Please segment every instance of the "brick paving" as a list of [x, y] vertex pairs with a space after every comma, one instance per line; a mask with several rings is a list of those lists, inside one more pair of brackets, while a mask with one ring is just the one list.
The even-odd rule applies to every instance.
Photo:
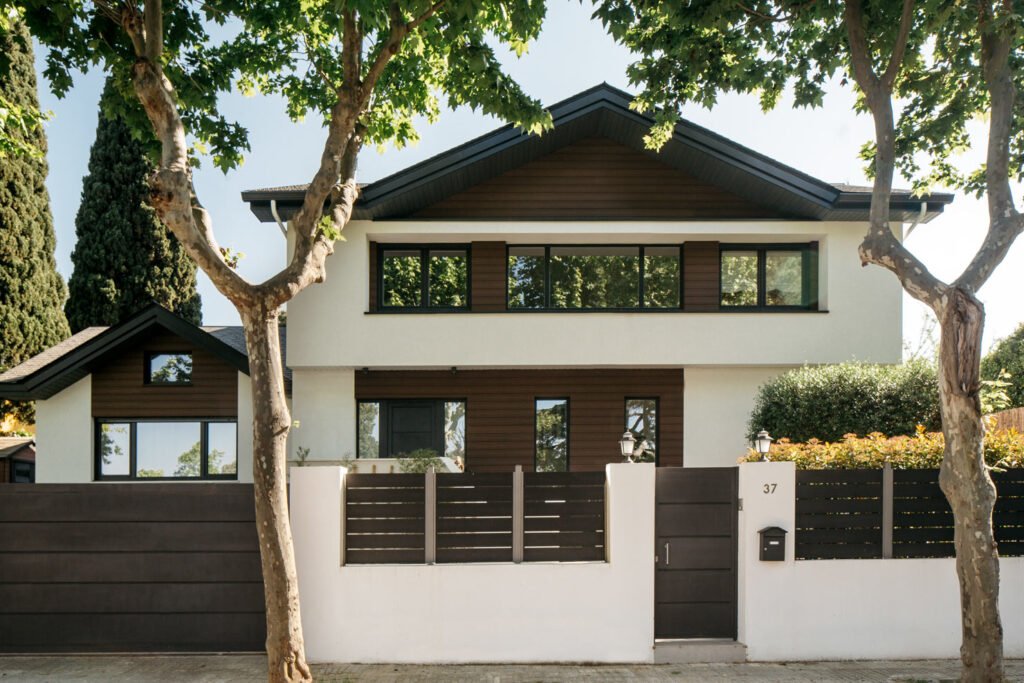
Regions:
[[[695, 683], [730, 681], [778, 683], [837, 683], [860, 682], [908, 683], [952, 682], [957, 680], [958, 661], [875, 661], [869, 662], [846, 662], [643, 665], [374, 665], [339, 664], [313, 665], [316, 680], [326, 683], [463, 683], [551, 683], [570, 682], [601, 683], [640, 681]], [[259, 655], [147, 656], [0, 656], [0, 683], [33, 683], [130, 681], [134, 683], [168, 683], [182, 681], [198, 683], [238, 683], [265, 680], [265, 659]], [[1024, 659], [1007, 662], [1008, 681], [1024, 683]]]

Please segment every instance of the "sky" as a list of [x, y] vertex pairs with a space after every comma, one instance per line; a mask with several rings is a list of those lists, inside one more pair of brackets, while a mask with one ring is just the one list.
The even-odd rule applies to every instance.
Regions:
[[[252, 150], [242, 167], [225, 175], [206, 161], [196, 175], [197, 195], [212, 215], [219, 243], [245, 254], [238, 271], [247, 278], [260, 281], [284, 266], [284, 241], [275, 224], [260, 224], [239, 197], [244, 189], [308, 182], [316, 168], [326, 133], [318, 121], [290, 122], [282, 98], [232, 94], [222, 97], [222, 111], [248, 128]], [[863, 143], [872, 138], [870, 118], [852, 113], [853, 91], [834, 85], [821, 109], [791, 109], [785, 100], [773, 111], [763, 114], [755, 96], [724, 95], [711, 111], [692, 105], [683, 110], [686, 119], [825, 181], [868, 184], [858, 153]], [[603, 81], [633, 93], [625, 73], [634, 56], [606, 35], [599, 22], [592, 20], [589, 2], [551, 1], [543, 33], [523, 58], [508, 54], [503, 60], [509, 73], [533, 96], [551, 105]], [[57, 265], [65, 280], [72, 272], [70, 257], [75, 238], [74, 222], [97, 120], [97, 106], [104, 74], [92, 72], [79, 78], [73, 91], [61, 101], [52, 95], [44, 78], [39, 85], [42, 108], [55, 114], [47, 126], [50, 171], [48, 181], [57, 235]], [[960, 273], [982, 241], [988, 223], [985, 202], [960, 194], [944, 214], [913, 232], [906, 245], [939, 277], [948, 281]], [[499, 127], [503, 122], [463, 108], [445, 111], [435, 125], [419, 121], [420, 143], [403, 149], [364, 150], [359, 161], [359, 182], [374, 181]], [[1021, 239], [979, 294], [988, 311], [984, 347], [1012, 332], [1024, 319], [1024, 243]], [[204, 324], [239, 324], [236, 311], [200, 272]], [[917, 348], [926, 334], [928, 311], [924, 306], [905, 296], [904, 337], [907, 346]], [[964, 163], [983, 159], [984, 125], [980, 121]], [[45, 54], [37, 48], [37, 65], [40, 70]]]

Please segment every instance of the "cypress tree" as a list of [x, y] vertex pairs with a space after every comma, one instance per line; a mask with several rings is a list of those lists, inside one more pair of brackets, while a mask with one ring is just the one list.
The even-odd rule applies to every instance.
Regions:
[[76, 217], [76, 243], [72, 256], [74, 270], [69, 282], [70, 296], [64, 308], [73, 331], [96, 325], [113, 325], [154, 301], [197, 325], [201, 320], [201, 301], [196, 289], [196, 266], [161, 222], [149, 204], [149, 176], [154, 168], [142, 143], [133, 137], [128, 127], [116, 112], [123, 104], [109, 79], [102, 98], [95, 142], [91, 148], [88, 173], [84, 180], [80, 207]]
[[[0, 159], [0, 332], [0, 371], [12, 367], [67, 337], [70, 332], [62, 308], [66, 290], [64, 283], [56, 268], [54, 253], [56, 240], [45, 181], [48, 169], [45, 157], [14, 153]], [[37, 111], [39, 107], [31, 41], [27, 29], [21, 21], [11, 20], [6, 29], [0, 28], [0, 94], [13, 105]], [[10, 135], [44, 153], [46, 148], [45, 134], [41, 127], [29, 130], [10, 130]], [[6, 404], [0, 410], [5, 413], [11, 409]], [[28, 411], [16, 410], [24, 416]]]

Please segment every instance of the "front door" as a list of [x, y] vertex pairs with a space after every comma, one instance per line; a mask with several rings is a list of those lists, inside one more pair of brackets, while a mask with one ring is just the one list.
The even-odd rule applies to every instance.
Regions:
[[737, 566], [738, 468], [666, 468], [656, 469], [656, 512], [655, 637], [664, 639], [701, 638], [735, 639], [737, 634]]
[[420, 449], [429, 449], [440, 455], [444, 455], [443, 424], [444, 426], [443, 403], [429, 400], [397, 400], [388, 402], [388, 432], [386, 444], [386, 456], [393, 457], [404, 455]]

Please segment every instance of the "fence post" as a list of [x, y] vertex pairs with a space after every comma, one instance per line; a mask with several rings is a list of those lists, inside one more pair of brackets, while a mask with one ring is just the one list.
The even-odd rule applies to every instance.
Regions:
[[522, 563], [524, 554], [524, 477], [521, 465], [516, 465], [513, 475], [512, 500], [512, 559], [514, 563]]
[[425, 553], [424, 560], [426, 564], [434, 564], [436, 560], [436, 475], [434, 467], [430, 467], [425, 474]]
[[346, 545], [347, 523], [347, 475], [348, 473], [347, 468], [342, 468], [340, 492], [340, 566], [346, 565]]
[[882, 518], [881, 522], [882, 534], [882, 559], [889, 559], [893, 558], [893, 528], [894, 524], [893, 511], [893, 499], [894, 495], [893, 478], [893, 470], [890, 462], [885, 462], [882, 473]]

